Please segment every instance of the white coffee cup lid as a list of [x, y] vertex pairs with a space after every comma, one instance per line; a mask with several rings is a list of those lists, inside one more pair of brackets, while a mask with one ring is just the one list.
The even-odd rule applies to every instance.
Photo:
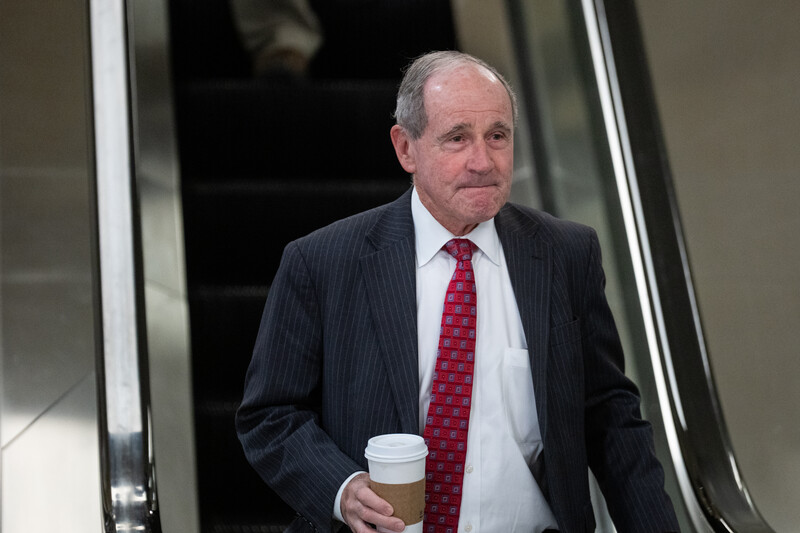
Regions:
[[369, 439], [367, 448], [365, 450], [365, 457], [369, 460], [388, 463], [395, 463], [413, 461], [426, 457], [428, 454], [428, 449], [422, 437], [418, 435], [397, 433], [381, 435]]

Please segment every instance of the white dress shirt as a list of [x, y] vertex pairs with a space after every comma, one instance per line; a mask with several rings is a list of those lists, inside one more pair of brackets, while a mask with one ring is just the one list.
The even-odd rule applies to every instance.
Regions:
[[[474, 378], [461, 509], [458, 530], [465, 533], [494, 532], [537, 533], [548, 528], [556, 528], [556, 521], [530, 470], [542, 449], [527, 346], [502, 247], [492, 219], [477, 226], [471, 233], [460, 237], [469, 239], [478, 247], [472, 258], [478, 302]], [[443, 302], [449, 281], [456, 267], [456, 260], [441, 247], [455, 236], [438, 223], [422, 204], [415, 189], [412, 195], [412, 209], [416, 238], [416, 283], [420, 397], [419, 402], [419, 429], [421, 435], [429, 405], [439, 337]]]
[[[502, 247], [492, 219], [479, 225], [467, 235], [461, 237], [470, 239], [477, 247], [472, 259], [478, 300], [474, 381], [458, 533], [538, 533], [548, 528], [557, 529], [556, 521], [530, 470], [542, 448], [527, 346]], [[438, 223], [422, 204], [415, 188], [412, 194], [411, 208], [415, 229], [416, 261], [416, 288], [419, 380], [419, 433], [423, 431], [431, 394], [445, 293], [457, 261], [442, 248], [446, 242], [456, 237]], [[341, 521], [340, 500], [344, 487], [357, 472], [343, 483], [335, 499], [334, 516]]]

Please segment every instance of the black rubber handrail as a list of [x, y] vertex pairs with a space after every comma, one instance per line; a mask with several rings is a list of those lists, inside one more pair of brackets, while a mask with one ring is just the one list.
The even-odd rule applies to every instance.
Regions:
[[614, 103], [623, 126], [620, 141], [629, 147], [626, 155], [632, 199], [640, 208], [641, 217], [637, 223], [642, 250], [649, 251], [646, 263], [651, 266], [650, 305], [660, 324], [659, 341], [663, 371], [669, 382], [667, 389], [672, 412], [663, 414], [673, 418], [682, 458], [693, 494], [713, 532], [769, 533], [773, 531], [757, 510], [740, 473], [720, 405], [704, 339], [678, 207], [649, 74], [638, 18], [633, 0], [594, 0], [599, 30], [602, 36], [607, 70], [616, 98]]

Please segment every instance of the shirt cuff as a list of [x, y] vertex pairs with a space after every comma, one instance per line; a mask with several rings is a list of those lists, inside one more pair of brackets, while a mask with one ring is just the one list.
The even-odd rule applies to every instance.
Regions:
[[341, 499], [345, 486], [356, 476], [365, 472], [361, 471], [357, 471], [352, 474], [343, 482], [338, 491], [334, 502], [333, 517], [341, 522], [345, 522], [341, 512]]

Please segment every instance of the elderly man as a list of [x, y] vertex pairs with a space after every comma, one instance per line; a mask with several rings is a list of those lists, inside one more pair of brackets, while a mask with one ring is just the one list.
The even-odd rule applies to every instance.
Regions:
[[595, 529], [586, 468], [591, 467], [601, 486], [619, 532], [662, 532], [679, 530], [672, 506], [663, 489], [663, 472], [653, 453], [651, 427], [640, 419], [638, 390], [624, 375], [621, 346], [606, 300], [597, 238], [591, 229], [507, 202], [512, 179], [515, 96], [506, 81], [490, 65], [459, 52], [433, 52], [411, 63], [400, 86], [391, 138], [401, 166], [413, 176], [413, 189], [392, 203], [332, 224], [288, 245], [268, 298], [236, 424], [247, 456], [259, 475], [300, 514], [288, 531], [331, 531], [345, 523], [353, 532], [371, 532], [370, 523], [396, 532], [404, 529], [390, 506], [369, 488], [363, 452], [369, 438], [383, 433], [421, 433], [429, 445], [424, 532], [583, 532]]

